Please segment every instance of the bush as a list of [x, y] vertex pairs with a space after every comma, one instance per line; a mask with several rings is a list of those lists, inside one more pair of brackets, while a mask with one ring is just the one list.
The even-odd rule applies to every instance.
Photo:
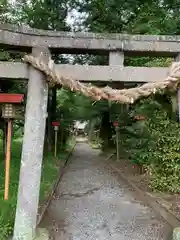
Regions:
[[152, 187], [157, 190], [163, 191], [176, 192], [180, 192], [180, 188], [179, 184], [180, 180], [180, 139], [179, 135], [180, 129], [180, 124], [170, 120], [160, 121], [155, 127], [154, 130], [156, 136], [156, 140], [154, 145], [150, 150], [148, 155], [149, 169], [152, 177], [151, 182]]
[[151, 178], [151, 185], [154, 190], [162, 191], [175, 192], [180, 192], [180, 184], [179, 186], [180, 178], [180, 138], [179, 134], [180, 130], [180, 124], [174, 120], [170, 119], [169, 115], [169, 111], [156, 101], [151, 99], [148, 99], [135, 106], [134, 113], [138, 111], [144, 115], [146, 115], [146, 120], [132, 123], [130, 127], [125, 127], [125, 135], [121, 134], [121, 138], [123, 135], [124, 145], [129, 153], [129, 158], [133, 163], [138, 164], [144, 167], [149, 171]]

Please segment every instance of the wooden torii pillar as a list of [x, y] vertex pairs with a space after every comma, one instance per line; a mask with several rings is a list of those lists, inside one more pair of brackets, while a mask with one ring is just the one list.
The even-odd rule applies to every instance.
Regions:
[[[47, 113], [48, 85], [45, 80], [45, 76], [41, 72], [30, 66], [29, 69], [29, 74], [28, 91], [26, 108], [25, 121], [24, 135], [22, 151], [18, 195], [14, 231], [13, 240], [29, 240], [34, 239], [36, 232], [36, 228], [38, 208], [39, 197], [40, 187], [41, 171], [43, 155], [45, 128]], [[32, 54], [37, 57], [41, 56], [43, 60], [47, 62], [50, 56], [49, 50], [46, 48], [32, 48]]]

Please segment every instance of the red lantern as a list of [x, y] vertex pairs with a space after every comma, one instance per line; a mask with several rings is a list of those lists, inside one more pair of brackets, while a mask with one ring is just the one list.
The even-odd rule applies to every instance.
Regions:
[[53, 123], [52, 121], [52, 126], [60, 126], [60, 122], [56, 121], [54, 121]]
[[118, 127], [119, 125], [119, 123], [120, 122], [116, 121], [113, 123], [114, 127]]
[[10, 104], [16, 103], [14, 104], [21, 103], [23, 101], [24, 97], [24, 95], [22, 94], [14, 94], [4, 93], [0, 93], [0, 103], [12, 103]]

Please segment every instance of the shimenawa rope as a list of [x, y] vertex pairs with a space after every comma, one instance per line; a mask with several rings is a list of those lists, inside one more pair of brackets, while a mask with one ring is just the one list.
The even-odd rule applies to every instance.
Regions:
[[45, 74], [47, 77], [47, 79], [51, 86], [57, 85], [61, 85], [71, 89], [71, 91], [76, 91], [80, 92], [86, 96], [90, 97], [96, 100], [106, 99], [106, 100], [119, 102], [122, 103], [132, 103], [142, 97], [147, 97], [151, 95], [156, 93], [157, 91], [164, 90], [167, 88], [173, 90], [177, 88], [180, 81], [180, 62], [174, 62], [170, 68], [169, 74], [165, 79], [161, 81], [157, 81], [149, 83], [146, 83], [139, 87], [132, 88], [119, 90], [108, 87], [101, 88], [94, 86], [84, 84], [75, 79], [62, 76], [60, 72], [58, 72], [52, 59], [49, 59], [49, 63], [47, 64], [39, 57], [35, 57], [32, 55], [24, 55], [24, 61]]

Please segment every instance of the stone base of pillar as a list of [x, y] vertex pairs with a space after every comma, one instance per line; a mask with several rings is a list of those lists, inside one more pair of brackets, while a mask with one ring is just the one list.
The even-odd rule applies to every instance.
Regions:
[[[36, 232], [36, 236], [34, 237], [33, 238], [31, 233], [31, 236], [28, 236], [24, 239], [22, 240], [49, 240], [50, 238], [48, 230], [44, 228], [37, 228]], [[13, 237], [12, 236], [7, 239], [9, 240], [13, 240]]]
[[36, 236], [34, 240], [49, 240], [49, 233], [47, 229], [43, 228], [39, 228], [38, 227]]

